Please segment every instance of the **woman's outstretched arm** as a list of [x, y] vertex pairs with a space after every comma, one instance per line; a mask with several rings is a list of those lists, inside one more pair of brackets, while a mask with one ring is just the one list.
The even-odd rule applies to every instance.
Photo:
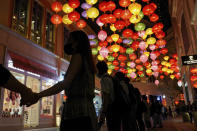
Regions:
[[54, 95], [62, 91], [63, 90], [67, 90], [69, 89], [71, 84], [73, 80], [76, 76], [80, 70], [82, 66], [82, 58], [80, 54], [78, 52], [77, 54], [73, 54], [71, 60], [71, 61], [66, 74], [63, 81], [59, 82], [58, 83], [54, 85], [50, 88], [39, 93], [39, 96], [42, 97]]

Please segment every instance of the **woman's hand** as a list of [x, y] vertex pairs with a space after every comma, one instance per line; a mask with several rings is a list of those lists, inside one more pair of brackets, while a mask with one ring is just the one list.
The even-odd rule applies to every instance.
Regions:
[[30, 90], [26, 91], [26, 93], [21, 94], [21, 98], [20, 105], [23, 106], [21, 105], [26, 105], [28, 107], [38, 102], [41, 97], [40, 97], [39, 93], [36, 93], [32, 92], [31, 88]]

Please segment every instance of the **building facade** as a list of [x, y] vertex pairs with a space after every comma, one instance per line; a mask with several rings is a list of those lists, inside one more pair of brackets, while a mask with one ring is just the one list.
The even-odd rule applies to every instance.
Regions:
[[197, 100], [197, 93], [196, 88], [193, 87], [193, 83], [194, 82], [190, 81], [191, 74], [190, 72], [191, 68], [196, 68], [196, 65], [187, 66], [183, 66], [181, 60], [181, 56], [183, 56], [196, 55], [197, 51], [197, 5], [197, 1], [195, 0], [169, 0], [169, 11], [171, 16], [171, 20], [174, 32], [175, 40], [176, 47], [179, 58], [179, 66], [181, 70], [183, 85], [184, 97], [187, 104], [190, 101], [192, 104], [194, 100]]

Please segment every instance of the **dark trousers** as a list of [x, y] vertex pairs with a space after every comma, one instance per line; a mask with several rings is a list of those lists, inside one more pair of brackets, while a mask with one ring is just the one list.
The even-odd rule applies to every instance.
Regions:
[[93, 129], [92, 130], [92, 125], [90, 117], [78, 117], [80, 118], [66, 120], [62, 119], [61, 118], [60, 131], [92, 131]]
[[114, 113], [110, 111], [108, 111], [108, 113], [106, 115], [106, 119], [108, 131], [121, 131], [121, 120], [119, 115]]

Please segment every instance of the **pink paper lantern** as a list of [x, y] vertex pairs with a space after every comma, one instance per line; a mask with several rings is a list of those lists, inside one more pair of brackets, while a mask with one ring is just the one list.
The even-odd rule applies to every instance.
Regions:
[[148, 60], [148, 57], [144, 54], [140, 56], [140, 60], [143, 64], [144, 63]]
[[105, 24], [100, 21], [100, 17], [98, 17], [96, 21], [97, 25], [101, 27]]
[[152, 65], [151, 68], [154, 72], [155, 71], [158, 69], [158, 66], [156, 65]]
[[146, 48], [146, 43], [143, 41], [142, 40], [139, 44], [139, 48], [142, 50], [145, 50]]
[[152, 61], [151, 64], [154, 65], [158, 65], [157, 61]]
[[182, 81], [180, 79], [177, 83], [180, 88], [182, 85]]
[[131, 68], [133, 68], [137, 65], [133, 62], [131, 62], [130, 65]]
[[155, 83], [158, 87], [159, 83], [159, 80], [155, 80]]
[[154, 60], [157, 58], [156, 54], [155, 53], [151, 53], [150, 56], [151, 59]]
[[103, 47], [102, 47], [99, 52], [99, 54], [105, 58], [108, 56], [109, 50], [107, 48]]
[[153, 73], [154, 77], [156, 77], [157, 78], [159, 74], [159, 72], [155, 72]]
[[100, 32], [99, 30], [98, 36], [99, 40], [103, 41], [107, 38], [107, 34], [106, 31], [102, 30]]
[[143, 31], [139, 31], [138, 33], [139, 37], [141, 37], [142, 38], [145, 34], [147, 32]]
[[156, 47], [155, 45], [151, 45], [150, 44], [149, 49], [153, 51], [154, 49], [155, 51]]
[[132, 72], [130, 75], [131, 78], [136, 78], [136, 73]]

